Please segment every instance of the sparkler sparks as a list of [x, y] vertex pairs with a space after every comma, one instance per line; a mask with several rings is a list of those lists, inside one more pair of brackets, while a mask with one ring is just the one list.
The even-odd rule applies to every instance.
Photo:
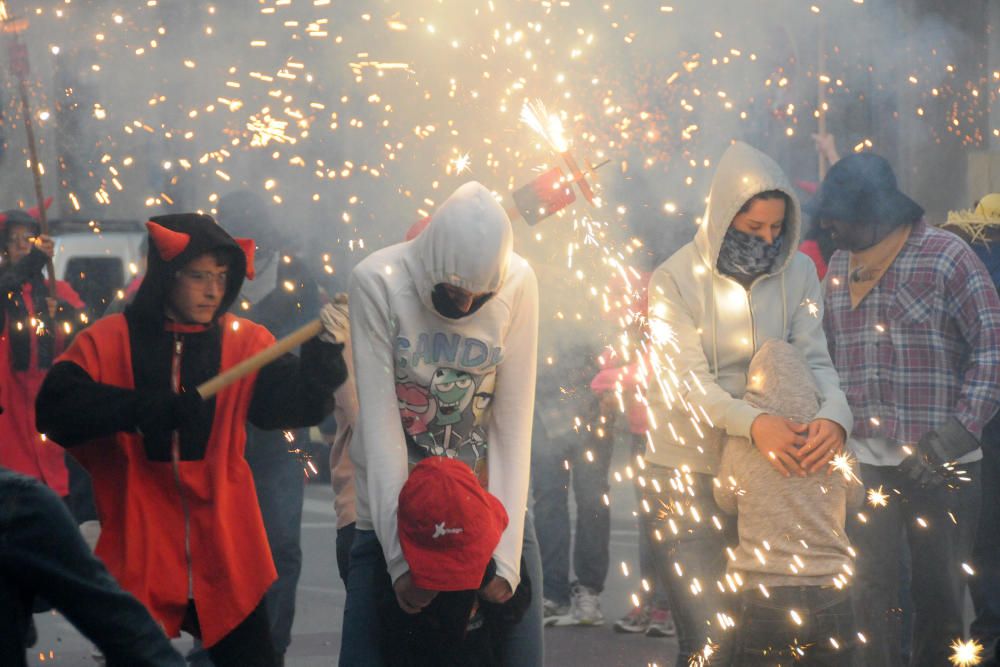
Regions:
[[868, 489], [867, 494], [867, 500], [868, 504], [875, 508], [888, 506], [888, 495], [883, 491], [883, 487], [880, 486], [876, 489]]
[[981, 654], [984, 648], [978, 641], [974, 640], [962, 641], [964, 640], [955, 640], [950, 647], [953, 652], [949, 659], [952, 665], [956, 667], [970, 667], [980, 664], [982, 660]]

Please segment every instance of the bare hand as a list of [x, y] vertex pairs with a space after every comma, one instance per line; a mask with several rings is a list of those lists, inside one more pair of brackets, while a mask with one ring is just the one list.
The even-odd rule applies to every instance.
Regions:
[[416, 614], [421, 612], [425, 607], [431, 603], [436, 596], [438, 592], [420, 588], [413, 584], [410, 572], [406, 572], [394, 582], [393, 586], [399, 606], [406, 614]]
[[54, 255], [54, 241], [50, 236], [40, 235], [34, 240], [34, 246], [41, 252], [51, 259]]
[[802, 476], [806, 474], [797, 457], [798, 449], [806, 443], [804, 434], [808, 426], [779, 416], [767, 414], [760, 414], [751, 425], [751, 435], [753, 442], [758, 449], [782, 475], [787, 477], [794, 473]]
[[[828, 419], [816, 419], [809, 424], [806, 444], [797, 453], [797, 457], [802, 467], [811, 473], [818, 471], [828, 464], [833, 458], [843, 450], [846, 434], [842, 426]], [[833, 468], [829, 468], [828, 473], [832, 473]]]
[[58, 306], [58, 300], [52, 297], [46, 297], [46, 302], [48, 311], [50, 318], [54, 318], [56, 314]]
[[502, 604], [508, 601], [513, 595], [513, 591], [510, 584], [506, 580], [499, 576], [495, 576], [485, 587], [481, 588], [479, 592], [480, 596], [490, 602], [498, 604]]
[[836, 148], [834, 136], [827, 133], [821, 134], [815, 133], [811, 135], [814, 141], [817, 153], [825, 158], [830, 166], [836, 163], [840, 158]]

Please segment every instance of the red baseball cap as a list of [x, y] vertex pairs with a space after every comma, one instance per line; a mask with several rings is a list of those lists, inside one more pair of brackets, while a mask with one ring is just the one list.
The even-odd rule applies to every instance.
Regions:
[[461, 461], [439, 456], [431, 456], [421, 461], [411, 472], [399, 495], [397, 517], [398, 531], [403, 554], [409, 566], [413, 583], [420, 588], [437, 591], [479, 590], [488, 564], [508, 522], [508, 515], [501, 502], [482, 487], [470, 467]]

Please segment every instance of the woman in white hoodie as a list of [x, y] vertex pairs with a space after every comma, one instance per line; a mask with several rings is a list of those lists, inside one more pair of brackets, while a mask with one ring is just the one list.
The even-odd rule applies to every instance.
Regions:
[[[679, 666], [710, 643], [718, 643], [727, 624], [727, 603], [716, 582], [725, 586], [725, 547], [736, 542], [734, 529], [715, 504], [711, 490], [718, 463], [721, 435], [749, 437], [783, 475], [804, 475], [825, 467], [842, 448], [853, 420], [828, 351], [823, 329], [821, 289], [813, 262], [797, 251], [801, 227], [799, 205], [785, 174], [770, 157], [738, 141], [723, 154], [714, 177], [705, 216], [693, 241], [680, 249], [654, 272], [649, 291], [649, 328], [652, 346], [649, 398], [651, 421], [646, 455], [647, 527], [654, 541], [667, 543], [656, 551], [662, 581], [667, 582], [680, 643]], [[744, 401], [750, 361], [763, 342], [772, 338], [789, 342], [805, 355], [822, 394], [821, 409], [813, 421], [805, 425], [761, 411]]]
[[525, 260], [513, 252], [513, 233], [508, 216], [486, 188], [474, 181], [461, 186], [436, 212], [425, 230], [412, 240], [376, 251], [353, 269], [350, 286], [351, 336], [360, 413], [350, 455], [356, 469], [356, 533], [350, 557], [340, 665], [382, 665], [374, 580], [389, 575], [401, 609], [418, 614], [435, 596], [412, 583], [397, 531], [398, 495], [412, 468], [426, 456], [445, 456], [467, 462], [486, 489], [503, 503], [510, 520], [494, 553], [497, 575], [479, 594], [494, 603], [508, 600], [521, 581], [522, 548], [532, 591], [530, 608], [505, 642], [504, 664], [530, 667], [542, 664], [541, 565], [533, 529], [526, 517], [538, 331], [538, 293], [535, 274]]

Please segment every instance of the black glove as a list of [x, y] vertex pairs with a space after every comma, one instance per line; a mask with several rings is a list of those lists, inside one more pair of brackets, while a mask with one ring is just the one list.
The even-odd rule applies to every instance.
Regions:
[[343, 357], [344, 344], [326, 342], [315, 336], [301, 346], [300, 361], [303, 372], [303, 379], [310, 392], [314, 392], [331, 395], [348, 377], [347, 367]]
[[192, 391], [179, 394], [166, 390], [140, 392], [136, 407], [136, 429], [143, 437], [144, 447], [149, 461], [168, 462], [172, 461], [171, 450], [171, 439], [174, 431], [179, 431], [183, 440], [186, 432], [192, 432], [201, 420], [205, 407], [204, 402], [196, 392]]
[[954, 478], [954, 474], [946, 465], [979, 448], [980, 443], [956, 418], [951, 417], [938, 428], [927, 432], [917, 444], [914, 452], [901, 462], [899, 468], [909, 482], [922, 489], [936, 489], [950, 483]]

